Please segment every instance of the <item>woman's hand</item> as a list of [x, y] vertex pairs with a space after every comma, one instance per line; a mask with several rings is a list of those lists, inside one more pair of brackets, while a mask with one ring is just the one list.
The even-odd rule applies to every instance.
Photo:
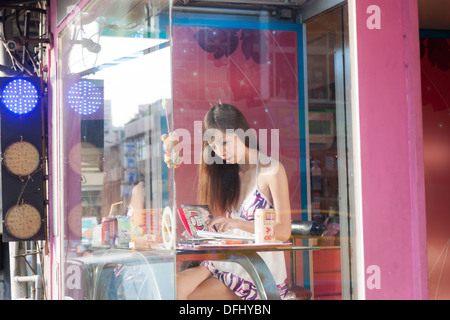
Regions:
[[208, 226], [215, 226], [217, 231], [220, 233], [223, 233], [236, 228], [238, 227], [237, 220], [220, 216], [218, 216], [208, 221]]
[[227, 218], [222, 216], [218, 216], [208, 221], [208, 226], [213, 226], [215, 225], [217, 231], [223, 233], [227, 232], [227, 231], [235, 229], [239, 229], [247, 232], [254, 233], [254, 221], [249, 221], [237, 219]]

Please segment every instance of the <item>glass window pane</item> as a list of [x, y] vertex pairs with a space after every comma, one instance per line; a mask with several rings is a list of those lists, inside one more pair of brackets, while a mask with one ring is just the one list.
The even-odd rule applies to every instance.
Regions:
[[308, 97], [310, 182], [311, 202], [310, 219], [324, 225], [325, 230], [321, 237], [309, 242], [313, 245], [318, 245], [321, 249], [311, 255], [312, 288], [315, 299], [350, 299], [350, 226], [350, 187], [348, 176], [350, 169], [349, 162], [351, 138], [347, 133], [352, 131], [349, 126], [350, 108], [345, 96], [350, 88], [346, 82], [348, 74], [348, 28], [346, 12], [348, 6], [342, 6], [306, 22]]
[[[206, 188], [202, 184], [204, 172], [198, 169], [200, 162], [205, 160], [202, 150], [210, 151], [206, 143], [202, 145], [202, 122], [206, 114], [216, 106], [230, 104], [241, 111], [261, 143], [259, 153], [278, 159], [286, 171], [287, 185], [285, 203], [289, 203], [292, 222], [297, 232], [290, 240], [298, 244], [314, 246], [315, 250], [303, 253], [279, 255], [267, 263], [278, 285], [284, 283], [296, 287], [303, 286], [310, 290], [314, 299], [333, 299], [350, 298], [350, 269], [349, 238], [350, 209], [348, 173], [349, 169], [347, 154], [351, 156], [348, 120], [351, 116], [345, 97], [349, 87], [345, 81], [348, 68], [346, 50], [348, 50], [346, 12], [347, 6], [334, 9], [302, 24], [268, 18], [264, 12], [250, 14], [217, 8], [202, 12], [174, 10], [173, 27], [173, 76], [174, 126], [182, 141], [183, 164], [176, 170], [177, 207], [187, 204], [215, 204], [197, 196]], [[248, 199], [252, 199], [255, 189], [276, 205], [281, 202], [267, 180], [256, 180], [257, 173], [249, 178], [243, 172], [235, 185], [227, 185], [230, 193], [239, 185], [239, 197], [223, 215], [244, 214]], [[228, 155], [229, 150], [208, 140], [210, 148], [217, 154]], [[183, 225], [178, 220], [177, 237], [182, 237]], [[299, 235], [299, 227], [311, 226], [308, 232]], [[238, 123], [230, 123], [227, 128], [235, 129]], [[278, 269], [272, 267], [273, 260], [280, 265]], [[219, 123], [224, 120], [223, 114], [215, 120]], [[253, 222], [253, 217], [249, 215], [243, 219]], [[222, 214], [212, 209], [213, 217]]]
[[[63, 162], [62, 172], [63, 180], [64, 242], [66, 285], [66, 296], [79, 299], [174, 299], [174, 254], [172, 250], [174, 241], [164, 235], [171, 235], [172, 227], [173, 184], [171, 170], [164, 164], [160, 136], [171, 128], [172, 117], [170, 25], [169, 4], [165, 1], [114, 1], [99, 0], [91, 2], [60, 34], [59, 57], [60, 101], [59, 124]], [[164, 290], [154, 290], [154, 284], [159, 281]], [[169, 228], [164, 228], [163, 220], [168, 214]]]
[[[289, 286], [306, 287], [317, 299], [350, 297], [350, 236], [351, 186], [348, 179], [351, 157], [349, 129], [350, 115], [346, 99], [348, 73], [346, 6], [336, 8], [304, 23], [269, 15], [263, 10], [239, 11], [216, 7], [212, 2], [207, 10], [186, 10], [169, 7], [167, 1], [117, 1], [95, 0], [60, 34], [59, 68], [60, 92], [59, 127], [59, 147], [63, 153], [61, 206], [64, 213], [65, 295], [77, 299], [175, 299], [175, 273], [187, 266], [175, 258], [175, 240], [189, 238], [179, 212], [185, 205], [208, 205], [213, 216], [224, 216], [243, 220], [247, 225], [229, 231], [232, 236], [255, 237], [255, 208], [274, 209], [278, 220], [278, 241], [290, 241], [315, 249], [295, 254], [281, 251], [268, 254], [265, 259], [283, 298]], [[216, 118], [216, 124], [205, 120], [210, 111], [224, 109], [242, 112], [245, 123], [232, 118], [228, 123], [224, 114]], [[223, 162], [220, 180], [208, 180], [204, 163], [210, 160]], [[164, 134], [175, 133], [179, 142], [177, 152], [165, 154], [162, 139]], [[301, 224], [315, 227], [305, 235], [291, 234], [282, 228]], [[230, 135], [205, 137], [205, 126], [232, 131]], [[249, 275], [232, 267], [231, 271], [247, 280]], [[246, 152], [240, 154], [239, 141], [246, 143]], [[237, 129], [247, 129], [244, 137], [239, 136]], [[237, 163], [241, 154], [249, 163]]]
[[[174, 9], [172, 34], [173, 38], [173, 80], [174, 126], [182, 142], [183, 163], [175, 171], [177, 208], [191, 204], [208, 205], [214, 217], [222, 216], [242, 221], [248, 227], [240, 226], [226, 232], [231, 236], [244, 236], [255, 237], [254, 222], [256, 208], [275, 209], [280, 226], [277, 241], [289, 240], [290, 231], [285, 237], [283, 227], [290, 228], [291, 220], [302, 220], [307, 207], [306, 145], [305, 128], [306, 118], [303, 75], [303, 26], [295, 22], [269, 18], [265, 10], [236, 16], [236, 11], [216, 7], [201, 13]], [[250, 131], [247, 146], [248, 158], [231, 147], [232, 143], [227, 137], [219, 146], [209, 139], [202, 128], [202, 121], [214, 112], [216, 124], [208, 120], [204, 124], [225, 132]], [[291, 284], [288, 252], [267, 252], [262, 254], [280, 290], [279, 294], [284, 298], [287, 286]], [[242, 279], [249, 280], [249, 274], [238, 267], [214, 262], [220, 270], [228, 270]], [[217, 176], [206, 174], [207, 168], [216, 164], [201, 164], [213, 159], [206, 156], [213, 150], [216, 162]], [[177, 238], [182, 238], [184, 228], [180, 218], [177, 227]], [[217, 204], [216, 199], [226, 199], [232, 202], [227, 205]], [[258, 144], [251, 144], [252, 138], [257, 138]], [[222, 193], [216, 185], [224, 185]], [[229, 196], [237, 190], [235, 199]], [[238, 158], [244, 162], [236, 163]]]

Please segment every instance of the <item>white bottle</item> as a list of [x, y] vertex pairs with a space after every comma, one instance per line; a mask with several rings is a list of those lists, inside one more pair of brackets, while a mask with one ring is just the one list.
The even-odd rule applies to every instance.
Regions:
[[255, 212], [255, 243], [270, 243], [275, 242], [275, 222], [276, 218], [274, 210], [262, 209], [257, 209]]

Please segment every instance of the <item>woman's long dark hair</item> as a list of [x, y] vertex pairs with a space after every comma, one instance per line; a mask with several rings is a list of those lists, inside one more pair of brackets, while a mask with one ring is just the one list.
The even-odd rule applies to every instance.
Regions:
[[[223, 215], [229, 211], [238, 198], [240, 190], [239, 165], [226, 163], [221, 158], [206, 162], [205, 162], [202, 156], [202, 162], [199, 168], [199, 182], [198, 199], [199, 203], [208, 205], [212, 211]], [[226, 104], [219, 104], [212, 107], [206, 114], [203, 120], [202, 129], [202, 136], [209, 129], [217, 129], [225, 133], [227, 129], [237, 130], [241, 129], [245, 132], [251, 128], [243, 114], [236, 107]], [[203, 141], [202, 151], [207, 151], [207, 155], [214, 158], [217, 157], [207, 141]], [[244, 143], [248, 148], [250, 139], [245, 139]]]

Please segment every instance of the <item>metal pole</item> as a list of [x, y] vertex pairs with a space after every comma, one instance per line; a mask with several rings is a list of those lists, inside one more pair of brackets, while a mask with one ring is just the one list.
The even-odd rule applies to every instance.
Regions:
[[31, 276], [18, 276], [14, 277], [13, 282], [20, 284], [25, 284], [25, 286], [27, 282], [33, 282], [34, 286], [31, 290], [31, 295], [30, 299], [33, 300], [40, 300], [41, 292], [43, 287], [42, 284], [42, 279], [40, 275], [35, 275]]
[[10, 280], [11, 292], [11, 300], [15, 300], [23, 298], [27, 296], [27, 285], [23, 282], [19, 282], [15, 281], [16, 277], [20, 276], [25, 274], [26, 269], [22, 258], [18, 258], [18, 256], [23, 255], [24, 251], [23, 242], [10, 242], [9, 245], [10, 270], [10, 276], [11, 282]]

